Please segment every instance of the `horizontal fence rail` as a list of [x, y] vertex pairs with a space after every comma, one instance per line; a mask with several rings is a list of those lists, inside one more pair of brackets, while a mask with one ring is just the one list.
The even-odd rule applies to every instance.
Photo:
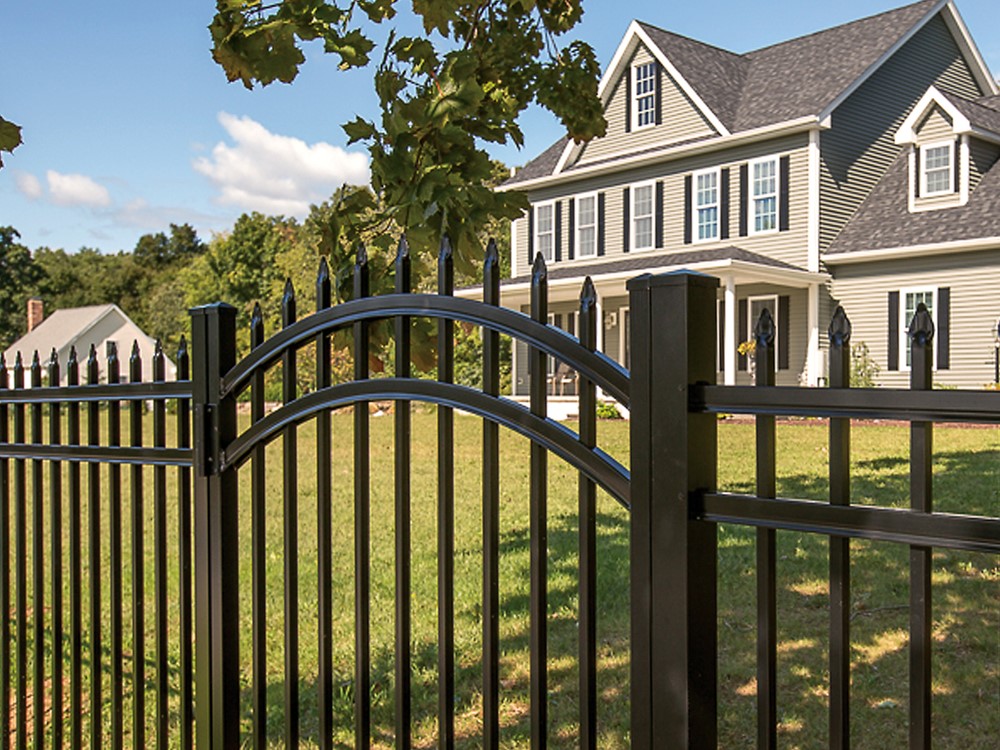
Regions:
[[[84, 748], [193, 747], [193, 693], [190, 490], [191, 448], [189, 358], [184, 340], [177, 356], [177, 381], [165, 381], [166, 358], [158, 342], [150, 361], [144, 362], [136, 342], [126, 364], [129, 382], [122, 382], [117, 347], [110, 341], [102, 368], [94, 345], [83, 363], [73, 348], [63, 364], [54, 350], [44, 366], [36, 352], [27, 368], [19, 352], [12, 368], [0, 357], [0, 608], [4, 613], [0, 630], [0, 745]], [[152, 560], [153, 591], [145, 590], [146, 556]], [[144, 364], [153, 380], [142, 383]], [[128, 407], [123, 429], [122, 403]], [[14, 597], [9, 571], [14, 567]]]

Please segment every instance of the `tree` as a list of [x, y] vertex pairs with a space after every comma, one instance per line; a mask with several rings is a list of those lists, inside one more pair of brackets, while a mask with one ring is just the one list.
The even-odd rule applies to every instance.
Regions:
[[[19, 126], [0, 117], [0, 153], [5, 152], [11, 152], [22, 143], [21, 130]], [[3, 161], [0, 157], [0, 168], [3, 168]]]
[[28, 248], [18, 242], [20, 235], [13, 227], [3, 225], [0, 229], [0, 349], [5, 348], [23, 334], [26, 328], [26, 301], [40, 274]]
[[[561, 37], [575, 26], [582, 16], [581, 0], [412, 0], [412, 10], [424, 27], [425, 37], [407, 36], [388, 29], [379, 60], [374, 66], [374, 86], [382, 109], [379, 120], [356, 119], [343, 125], [351, 143], [365, 142], [371, 158], [371, 190], [345, 193], [336, 210], [353, 218], [337, 223], [333, 243], [348, 245], [377, 241], [396, 226], [404, 230], [415, 254], [434, 255], [443, 233], [451, 235], [458, 272], [471, 272], [474, 258], [482, 257], [482, 238], [478, 231], [491, 220], [516, 218], [528, 206], [525, 196], [517, 191], [495, 192], [488, 186], [494, 167], [484, 147], [485, 143], [524, 143], [518, 117], [531, 103], [538, 103], [559, 117], [570, 137], [579, 142], [604, 134], [606, 126], [597, 92], [599, 66], [591, 46], [577, 40], [560, 48]], [[394, 19], [400, 0], [286, 0], [265, 5], [261, 0], [217, 0], [217, 12], [210, 26], [214, 44], [213, 55], [231, 81], [241, 80], [245, 86], [293, 81], [305, 59], [300, 44], [322, 39], [325, 52], [339, 56], [343, 69], [369, 66], [375, 46], [371, 33]]]

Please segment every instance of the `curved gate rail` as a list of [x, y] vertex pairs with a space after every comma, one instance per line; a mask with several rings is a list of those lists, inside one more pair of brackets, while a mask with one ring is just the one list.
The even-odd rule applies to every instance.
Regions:
[[[196, 452], [195, 513], [199, 533], [196, 548], [198, 677], [198, 747], [237, 747], [240, 737], [237, 548], [237, 467], [251, 463], [252, 671], [252, 743], [260, 749], [267, 744], [264, 584], [264, 447], [281, 437], [284, 457], [284, 745], [294, 748], [299, 743], [298, 641], [297, 425], [316, 418], [319, 456], [329, 456], [332, 409], [354, 405], [355, 669], [355, 746], [368, 747], [371, 741], [369, 400], [395, 401], [395, 558], [396, 562], [395, 721], [396, 747], [410, 747], [410, 401], [438, 404], [438, 719], [440, 748], [454, 748], [454, 408], [483, 417], [483, 740], [485, 748], [499, 747], [499, 426], [506, 426], [530, 439], [530, 682], [532, 747], [544, 747], [547, 728], [547, 454], [561, 457], [580, 472], [580, 728], [582, 747], [596, 748], [596, 485], [628, 508], [630, 500], [630, 472], [596, 445], [597, 388], [630, 407], [629, 373], [597, 350], [596, 292], [588, 278], [580, 296], [579, 340], [546, 324], [548, 304], [545, 263], [539, 254], [532, 273], [530, 316], [500, 307], [497, 246], [490, 242], [485, 259], [483, 302], [455, 298], [451, 249], [446, 238], [438, 258], [438, 294], [415, 294], [411, 292], [409, 250], [402, 240], [395, 261], [395, 294], [369, 297], [367, 256], [361, 248], [354, 269], [354, 300], [331, 308], [329, 271], [324, 260], [318, 274], [316, 313], [297, 321], [294, 290], [288, 284], [282, 305], [282, 329], [265, 342], [259, 308], [251, 323], [252, 352], [236, 362], [235, 309], [221, 304], [192, 310], [194, 355], [214, 369], [194, 377], [195, 428], [204, 449]], [[331, 747], [333, 731], [330, 460], [317, 462], [319, 657], [320, 746]], [[562, 360], [581, 375], [579, 434], [546, 417], [547, 358]], [[532, 358], [529, 408], [499, 396], [500, 334], [528, 342]], [[483, 389], [454, 385], [454, 322], [479, 325], [483, 332]], [[417, 317], [437, 319], [437, 381], [410, 377], [410, 321]], [[369, 325], [380, 318], [395, 321], [395, 377], [369, 379]], [[329, 347], [333, 332], [346, 328], [353, 333], [354, 380], [332, 385]], [[299, 397], [296, 386], [296, 351], [307, 344], [317, 346], [316, 390]], [[281, 363], [284, 403], [264, 416], [264, 372]], [[236, 399], [249, 391], [251, 427], [237, 434]]]

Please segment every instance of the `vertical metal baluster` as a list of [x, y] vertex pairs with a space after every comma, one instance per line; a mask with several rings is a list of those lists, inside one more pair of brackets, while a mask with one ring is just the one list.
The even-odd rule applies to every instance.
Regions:
[[[266, 445], [261, 441], [253, 448], [251, 487], [252, 634], [253, 712], [252, 736], [254, 749], [261, 750], [267, 746], [267, 710], [266, 635], [267, 631], [266, 612], [266, 499], [265, 480]], [[264, 379], [265, 371], [258, 367], [251, 379], [251, 419], [254, 424], [263, 418], [265, 410]], [[250, 345], [253, 350], [263, 344], [265, 334], [261, 308], [258, 302], [254, 307], [250, 323]]]
[[[168, 635], [167, 621], [169, 616], [167, 593], [167, 507], [166, 466], [157, 466], [153, 469], [154, 535], [154, 553], [156, 644], [156, 746], [161, 750], [165, 749], [169, 740], [168, 731], [169, 724]], [[162, 448], [166, 446], [166, 403], [162, 399], [153, 402], [153, 437], [154, 447]], [[161, 342], [157, 339], [152, 364], [152, 375], [155, 382], [165, 382], [165, 359]]]
[[[397, 400], [395, 406], [395, 547], [396, 569], [395, 698], [396, 706], [395, 747], [399, 750], [408, 750], [411, 745], [410, 725], [411, 717], [411, 655], [410, 636], [411, 626], [410, 593], [411, 589], [410, 496], [411, 491], [410, 464], [411, 417], [409, 400]], [[398, 315], [395, 319], [395, 375], [399, 378], [410, 378], [410, 318]], [[411, 264], [408, 246], [404, 237], [399, 241], [395, 263], [395, 293], [408, 294], [411, 290]]]
[[[121, 750], [124, 744], [123, 733], [123, 616], [122, 605], [123, 587], [122, 572], [124, 564], [122, 557], [122, 524], [121, 471], [119, 464], [110, 464], [109, 469], [110, 561], [111, 635], [111, 728], [112, 732], [111, 745], [114, 750]], [[121, 446], [121, 403], [112, 397], [108, 403], [108, 446], [115, 447]], [[117, 352], [117, 344], [109, 341], [106, 364], [106, 380], [111, 385], [120, 383], [120, 365]]]
[[[499, 502], [499, 424], [489, 419], [483, 419], [483, 476], [482, 480], [483, 504], [483, 745], [485, 750], [498, 750], [499, 746]], [[484, 327], [483, 332], [483, 392], [494, 397], [499, 396], [499, 332]], [[488, 244], [484, 264], [483, 302], [488, 305], [500, 306], [500, 279], [499, 254], [495, 241], [491, 239]]]
[[[10, 521], [9, 458], [0, 457], [0, 741], [5, 749], [10, 747], [10, 703], [11, 699], [10, 678], [10, 643], [11, 639], [10, 624]], [[9, 440], [9, 418], [7, 405], [0, 401], [0, 443], [6, 444]], [[4, 355], [0, 351], [0, 398], [8, 390], [9, 376]]]
[[[317, 416], [317, 463], [318, 587], [318, 642], [319, 714], [320, 748], [327, 750], [333, 746], [333, 645], [332, 622], [333, 618], [332, 589], [332, 423], [330, 410], [323, 410]], [[316, 389], [328, 388], [332, 385], [331, 366], [331, 335], [325, 331], [316, 338]], [[332, 305], [331, 280], [326, 257], [320, 261], [316, 282], [316, 312], [327, 309]]]
[[[910, 702], [909, 735], [911, 750], [926, 750], [931, 747], [931, 668], [932, 602], [931, 591], [932, 547], [910, 546]], [[910, 484], [911, 510], [922, 513], [932, 513], [932, 446], [933, 428], [931, 422], [915, 421], [911, 423], [910, 452]], [[908, 331], [911, 348], [911, 369], [910, 386], [912, 390], [930, 390], [932, 386], [932, 368], [934, 327], [932, 319], [924, 303], [919, 303]]]
[[[579, 640], [580, 750], [597, 750], [597, 709], [596, 566], [596, 487], [594, 482], [581, 473], [579, 479], [578, 507], [579, 519]], [[579, 439], [586, 448], [595, 449], [597, 440], [596, 389], [594, 382], [581, 376], [579, 381]], [[590, 351], [595, 351], [597, 344], [597, 295], [592, 280], [588, 275], [581, 290], [578, 323], [578, 333], [581, 345]]]
[[[757, 528], [756, 535], [757, 602], [757, 712], [758, 748], [776, 748], [777, 727], [776, 692], [776, 595], [776, 538], [774, 529]], [[776, 451], [775, 418], [771, 415], [756, 415], [756, 495], [763, 498], [776, 498]], [[755, 383], [758, 388], [775, 386], [775, 326], [771, 313], [765, 307], [754, 327], [755, 353]]]
[[[178, 597], [179, 601], [180, 721], [181, 747], [185, 750], [192, 750], [194, 741], [194, 690], [192, 625], [193, 615], [192, 564], [192, 518], [191, 467], [179, 467], [178, 472], [178, 532], [179, 576]], [[177, 441], [180, 448], [191, 448], [191, 399], [179, 399], [177, 403]], [[177, 380], [190, 381], [190, 361], [186, 338], [182, 335], [177, 354]]]
[[[34, 745], [39, 750], [43, 747], [45, 731], [45, 660], [44, 545], [43, 513], [44, 509], [43, 490], [43, 468], [41, 459], [33, 459], [31, 463], [32, 471], [32, 554], [33, 569], [32, 578], [33, 641], [34, 649], [32, 703], [33, 709]], [[42, 441], [42, 403], [32, 403], [30, 408], [32, 444], [39, 445]], [[30, 369], [30, 385], [36, 395], [41, 387], [41, 368], [38, 352], [35, 350]]]
[[[143, 471], [142, 464], [132, 464], [131, 469], [131, 510], [132, 584], [132, 618], [133, 632], [132, 655], [132, 747], [145, 747], [145, 649], [144, 522]], [[144, 401], [134, 400], [129, 403], [130, 431], [130, 446], [141, 447], [143, 442], [142, 430]], [[142, 382], [142, 362], [138, 342], [134, 340], [129, 359], [129, 383], [138, 383]]]
[[[370, 582], [370, 489], [369, 418], [367, 402], [358, 402], [354, 407], [355, 585], [355, 748], [368, 748], [370, 744]], [[364, 320], [353, 324], [354, 350], [354, 380], [359, 381], [368, 379], [368, 325]], [[369, 296], [369, 274], [367, 253], [363, 245], [358, 248], [354, 270], [354, 300]]]
[[[51, 610], [52, 614], [51, 675], [52, 682], [51, 715], [52, 747], [62, 748], [64, 731], [63, 691], [63, 579], [62, 530], [62, 462], [53, 460], [49, 464], [49, 494], [50, 504]], [[54, 446], [61, 445], [61, 409], [58, 401], [49, 404], [49, 443]], [[58, 387], [60, 383], [60, 369], [57, 352], [53, 347], [47, 369], [49, 387]]]
[[[544, 750], [547, 742], [547, 449], [533, 441], [530, 447], [530, 695], [532, 750]], [[532, 348], [529, 352], [530, 376], [530, 410], [536, 416], [545, 418], [547, 414], [547, 376], [548, 356], [541, 350]], [[533, 263], [531, 285], [531, 318], [543, 325], [547, 323], [548, 304], [547, 291], [547, 268], [542, 254], [538, 252]]]
[[[299, 741], [299, 684], [298, 581], [297, 427], [293, 424], [285, 428], [283, 435], [284, 533], [285, 671], [284, 699], [285, 703], [285, 748], [297, 748]], [[296, 349], [288, 347], [282, 357], [283, 404], [288, 404], [296, 399]], [[281, 303], [283, 327], [287, 327], [296, 321], [296, 306], [294, 290], [290, 278], [286, 283]]]
[[[70, 742], [71, 747], [78, 750], [83, 747], [83, 685], [82, 641], [81, 538], [81, 466], [79, 461], [73, 461], [68, 464], [70, 575], [71, 685], [70, 712], [72, 719]], [[80, 446], [80, 405], [78, 400], [70, 399], [67, 403], [67, 445]], [[67, 365], [67, 386], [79, 386], [79, 364], [75, 347], [71, 345]]]
[[[26, 468], [25, 459], [16, 459], [14, 464], [16, 597], [16, 747], [20, 750], [25, 750], [27, 746], [27, 613], [27, 547]], [[25, 444], [25, 407], [22, 402], [14, 405], [14, 444], [21, 445]], [[16, 356], [14, 368], [14, 389], [24, 389], [24, 370], [22, 357], [19, 351]]]
[[[454, 702], [455, 692], [454, 669], [454, 417], [452, 408], [438, 406], [438, 601], [439, 747], [443, 750], [451, 750], [454, 746]], [[454, 322], [447, 318], [438, 318], [438, 381], [446, 383], [454, 382]], [[438, 294], [449, 296], [454, 293], [453, 253], [449, 238], [446, 234], [442, 239], [438, 262]]]
[[[850, 746], [850, 721], [849, 702], [850, 680], [850, 614], [851, 604], [850, 538], [833, 536], [829, 541], [830, 649], [829, 653], [830, 693], [829, 747], [833, 750], [847, 750]], [[831, 418], [829, 428], [829, 469], [830, 503], [835, 506], [850, 506], [850, 418]], [[838, 306], [829, 327], [830, 354], [829, 358], [830, 388], [848, 388], [850, 384], [850, 347], [851, 325], [842, 307]]]
[[[102, 650], [101, 605], [101, 521], [100, 514], [102, 490], [100, 476], [100, 463], [91, 461], [88, 465], [88, 525], [90, 611], [89, 615], [90, 639], [90, 690], [89, 713], [91, 750], [102, 750], [103, 746]], [[92, 400], [88, 403], [87, 418], [87, 441], [90, 446], [100, 446], [100, 403]], [[86, 367], [88, 385], [97, 385], [99, 381], [99, 366], [95, 347], [92, 343], [89, 351]]]

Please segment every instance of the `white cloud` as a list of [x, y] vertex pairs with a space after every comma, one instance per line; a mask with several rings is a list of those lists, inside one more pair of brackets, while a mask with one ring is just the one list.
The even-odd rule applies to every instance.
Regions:
[[49, 169], [46, 173], [50, 200], [53, 204], [64, 206], [106, 207], [111, 204], [110, 194], [106, 188], [85, 175], [77, 174], [63, 174]]
[[35, 200], [41, 197], [43, 193], [42, 185], [36, 176], [30, 173], [24, 172], [15, 172], [15, 181], [17, 189], [25, 196], [31, 200]]
[[329, 197], [337, 187], [345, 183], [359, 184], [368, 182], [368, 157], [362, 153], [351, 153], [325, 142], [309, 144], [300, 139], [272, 133], [259, 123], [248, 117], [239, 117], [223, 112], [217, 117], [234, 144], [220, 142], [212, 149], [210, 157], [198, 157], [192, 163], [195, 170], [209, 178], [219, 189], [218, 202], [245, 210], [257, 210], [265, 213], [303, 216], [308, 212], [309, 204], [321, 202]]

